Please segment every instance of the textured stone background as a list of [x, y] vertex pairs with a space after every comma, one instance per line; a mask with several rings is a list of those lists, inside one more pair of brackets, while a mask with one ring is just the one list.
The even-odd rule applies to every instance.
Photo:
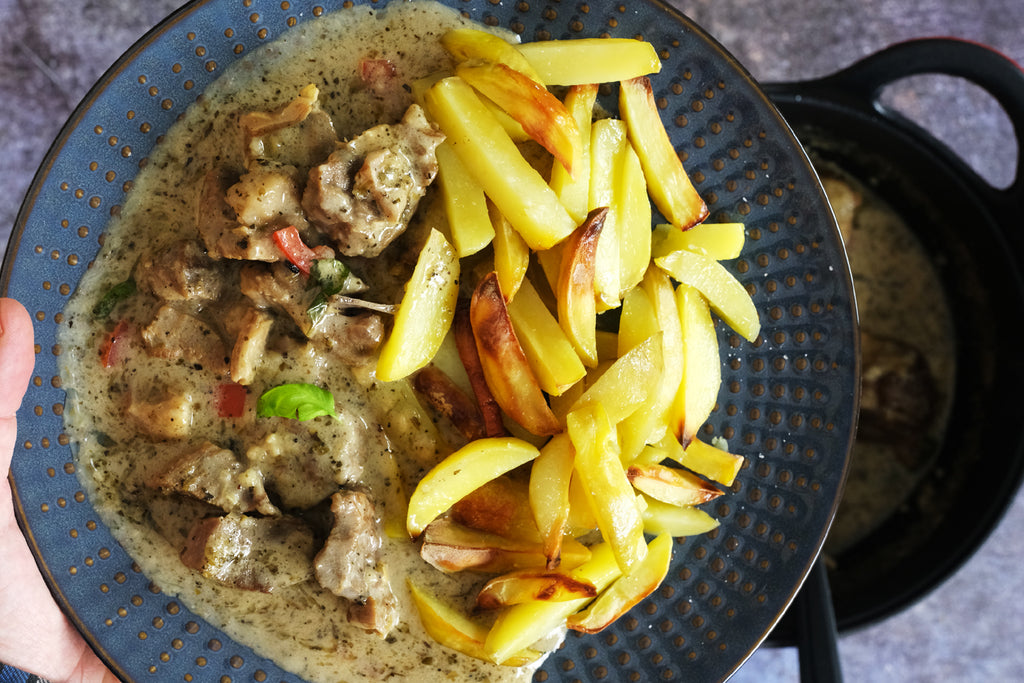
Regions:
[[[0, 133], [0, 246], [5, 245], [23, 196], [40, 161], [73, 108], [120, 53], [180, 4], [175, 0], [0, 0]], [[1016, 0], [672, 0], [675, 4], [711, 33], [761, 81], [796, 80], [825, 75], [895, 41], [924, 36], [955, 36], [985, 43], [1024, 64], [1024, 2]], [[844, 636], [839, 647], [847, 681], [977, 681], [1018, 680], [1024, 667], [1024, 617], [1020, 605], [1024, 590], [1024, 493], [976, 556], [945, 584], [910, 609], [866, 630]], [[945, 141], [997, 187], [1012, 181], [1018, 162], [1006, 141], [1014, 135], [1005, 115], [970, 86], [948, 78], [918, 77], [892, 90], [885, 98]], [[796, 681], [799, 676], [795, 649], [761, 649], [732, 679], [745, 682]]]

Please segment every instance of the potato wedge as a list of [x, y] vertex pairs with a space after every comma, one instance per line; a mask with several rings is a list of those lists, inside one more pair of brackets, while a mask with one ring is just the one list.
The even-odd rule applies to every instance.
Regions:
[[476, 60], [504, 64], [538, 82], [543, 82], [528, 59], [518, 50], [517, 46], [494, 34], [479, 29], [461, 28], [451, 30], [441, 37], [441, 43], [445, 48], [458, 62]]
[[[490, 657], [485, 653], [484, 644], [488, 631], [487, 627], [471, 619], [410, 581], [408, 587], [422, 624], [428, 635], [444, 646], [483, 661], [490, 661]], [[504, 665], [515, 667], [523, 666], [537, 660], [543, 653], [527, 648], [505, 660]]]
[[745, 458], [709, 444], [698, 438], [692, 438], [683, 451], [669, 451], [669, 456], [685, 467], [726, 487], [732, 486], [738, 473], [745, 462]]
[[422, 368], [433, 358], [451, 327], [458, 295], [460, 265], [456, 252], [440, 232], [433, 228], [421, 252], [398, 309], [391, 333], [381, 348], [376, 369], [376, 377], [383, 382], [391, 382], [405, 377]]
[[617, 579], [595, 600], [584, 610], [567, 617], [567, 628], [587, 633], [596, 633], [601, 631], [657, 589], [667, 575], [671, 561], [673, 540], [672, 536], [666, 533], [661, 533], [648, 544], [646, 557]]
[[617, 210], [617, 225], [620, 238], [619, 257], [619, 298], [629, 290], [640, 283], [650, 263], [651, 253], [651, 231], [652, 211], [648, 197], [646, 179], [638, 156], [631, 145], [626, 145], [620, 154], [615, 180], [615, 196], [614, 205]]
[[595, 367], [598, 363], [596, 344], [596, 309], [594, 291], [594, 277], [595, 261], [599, 238], [608, 212], [607, 208], [599, 208], [590, 212], [585, 222], [561, 245], [562, 255], [556, 293], [559, 322], [583, 363], [586, 367]]
[[474, 292], [470, 310], [470, 319], [484, 376], [494, 398], [505, 413], [530, 433], [537, 435], [551, 435], [561, 431], [561, 425], [549, 406], [514, 330], [496, 274], [492, 272], [482, 279]]
[[662, 370], [662, 337], [660, 331], [632, 349], [611, 364], [607, 370], [591, 385], [573, 405], [569, 412], [600, 406], [612, 425], [617, 425], [647, 402], [651, 394], [652, 386], [651, 378], [656, 377]]
[[428, 524], [451, 507], [454, 503], [493, 479], [534, 459], [539, 453], [538, 449], [525, 441], [513, 438], [495, 437], [475, 440], [448, 456], [426, 474], [416, 487], [410, 498], [406, 526], [411, 537], [415, 539], [421, 534]]
[[567, 418], [567, 429], [576, 452], [575, 472], [586, 495], [604, 539], [612, 548], [617, 562], [624, 572], [646, 556], [647, 548], [644, 540], [642, 516], [637, 497], [620, 463], [615, 428], [601, 404], [597, 403], [570, 412]]
[[460, 259], [475, 253], [488, 246], [494, 238], [494, 230], [489, 218], [487, 202], [483, 189], [470, 173], [448, 143], [443, 142], [436, 149], [438, 168], [438, 180], [453, 243]]
[[[485, 639], [485, 650], [494, 662], [500, 663], [507, 662], [517, 653], [552, 634], [555, 630], [564, 627], [567, 617], [588, 603], [589, 597], [558, 602], [530, 602], [512, 606], [500, 614]], [[568, 573], [572, 578], [592, 584], [599, 593], [620, 575], [621, 571], [609, 544], [603, 543], [593, 547], [591, 559]]]
[[578, 224], [583, 222], [590, 208], [588, 204], [590, 180], [590, 144], [593, 113], [598, 91], [598, 84], [587, 84], [570, 87], [563, 100], [563, 104], [576, 123], [581, 143], [573, 162], [571, 175], [557, 160], [552, 165], [549, 183], [571, 216]]
[[537, 41], [516, 46], [532, 65], [545, 85], [570, 85], [614, 82], [660, 72], [661, 62], [651, 43], [631, 39], [599, 38], [581, 39]]
[[620, 82], [620, 114], [627, 123], [631, 142], [640, 159], [647, 182], [649, 193], [655, 205], [665, 218], [678, 228], [685, 229], [702, 222], [709, 214], [706, 204], [694, 187], [666, 131], [657, 108], [649, 79], [645, 76]]
[[479, 355], [470, 319], [470, 303], [464, 301], [458, 303], [453, 322], [453, 335], [458, 356], [466, 372], [470, 386], [475, 396], [484, 422], [485, 436], [492, 437], [504, 436], [506, 433], [500, 407], [495, 400], [486, 381]]
[[428, 113], [446, 135], [449, 143], [492, 200], [533, 250], [546, 249], [566, 238], [575, 229], [576, 224], [545, 180], [523, 156], [501, 125], [487, 109], [471, 86], [459, 77], [441, 79], [424, 93], [423, 100]]
[[511, 301], [515, 296], [528, 270], [530, 253], [529, 248], [524, 241], [493, 203], [488, 203], [489, 220], [493, 230], [494, 237], [493, 241], [494, 267], [501, 290], [507, 301]]
[[672, 225], [662, 224], [655, 227], [652, 234], [651, 245], [652, 256], [657, 258], [682, 249], [697, 252], [716, 260], [729, 260], [739, 256], [745, 241], [745, 227], [743, 223], [709, 223], [705, 222], [686, 230], [681, 230]]
[[669, 422], [674, 434], [685, 446], [707, 420], [716, 403], [722, 380], [718, 341], [708, 305], [699, 292], [685, 284], [679, 284], [676, 289], [676, 295], [682, 332], [683, 358], [683, 374], [682, 381], [670, 412]]
[[643, 288], [635, 287], [626, 293], [622, 303], [619, 326], [619, 330], [616, 340], [617, 356], [622, 356], [651, 337], [661, 332], [653, 304], [649, 295]]
[[562, 102], [543, 85], [507, 65], [500, 63], [470, 61], [458, 64], [455, 73], [485, 97], [496, 104], [522, 126], [527, 135], [550, 153], [570, 174], [574, 174], [573, 163], [582, 145], [575, 119], [569, 113]]
[[596, 588], [588, 581], [573, 577], [568, 572], [549, 570], [517, 570], [497, 577], [487, 582], [477, 595], [476, 603], [479, 608], [488, 610], [535, 601], [548, 602], [559, 602], [584, 598], [592, 598], [597, 595]]
[[587, 372], [568, 338], [529, 280], [524, 280], [517, 294], [507, 305], [513, 328], [541, 388], [550, 395], [557, 396], [581, 380]]
[[454, 427], [467, 439], [473, 440], [486, 436], [483, 418], [475, 401], [462, 390], [451, 378], [438, 368], [430, 364], [414, 374], [413, 387], [422, 398], [440, 414], [449, 419]]
[[625, 149], [629, 145], [625, 123], [619, 119], [605, 118], [593, 122], [591, 130], [590, 153], [590, 186], [588, 204], [590, 210], [608, 206], [608, 212], [605, 217], [595, 256], [594, 293], [599, 311], [615, 308], [620, 304], [619, 254], [622, 237], [619, 225], [621, 218], [620, 194], [617, 190], [620, 160]]
[[[522, 569], [546, 569], [547, 560], [541, 542], [509, 538], [465, 527], [443, 517], [431, 523], [423, 532], [420, 554], [423, 559], [439, 570], [447, 572], [469, 571], [501, 573]], [[562, 542], [562, 555], [563, 567], [570, 568], [578, 566], [589, 559], [591, 552], [588, 548], [570, 536], [565, 536]]]
[[450, 510], [450, 518], [455, 522], [468, 528], [495, 534], [506, 538], [537, 542], [541, 540], [530, 503], [528, 481], [504, 475], [488, 482], [453, 504]]
[[568, 528], [570, 508], [570, 486], [574, 465], [575, 453], [568, 435], [563, 433], [554, 436], [541, 449], [532, 466], [529, 485], [529, 501], [537, 529], [544, 541], [544, 553], [547, 559], [547, 567], [553, 569], [560, 565], [562, 539]]
[[760, 331], [760, 323], [757, 309], [746, 289], [722, 264], [702, 254], [685, 250], [679, 250], [655, 259], [655, 263], [667, 272], [678, 282], [687, 284], [700, 292], [717, 315], [742, 337], [751, 342], [755, 341]]
[[674, 537], [683, 537], [700, 535], [720, 526], [720, 522], [703, 510], [697, 507], [672, 505], [649, 497], [645, 497], [646, 505], [643, 512], [645, 532], [649, 534], [669, 534]]
[[629, 466], [626, 472], [627, 478], [636, 489], [651, 498], [678, 506], [702, 504], [721, 496], [723, 492], [715, 486], [686, 470], [662, 465], [634, 465]]

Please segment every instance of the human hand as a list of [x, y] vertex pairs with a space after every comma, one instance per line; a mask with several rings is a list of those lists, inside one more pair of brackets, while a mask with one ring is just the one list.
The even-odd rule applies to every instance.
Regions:
[[[5, 475], [0, 481], [0, 600], [0, 661], [30, 672], [54, 682], [81, 683], [116, 683], [118, 679], [106, 668], [64, 616], [51, 595], [40, 573], [15, 518], [9, 481]], [[15, 415], [25, 393], [34, 365], [33, 330], [31, 318], [23, 306], [14, 300], [0, 298], [0, 388], [0, 472], [8, 473], [17, 436]]]

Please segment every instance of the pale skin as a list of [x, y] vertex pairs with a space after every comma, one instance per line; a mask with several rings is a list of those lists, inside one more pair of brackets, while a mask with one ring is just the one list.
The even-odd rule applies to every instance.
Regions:
[[[109, 671], [68, 621], [53, 599], [39, 571], [15, 519], [9, 482], [5, 475], [0, 481], [0, 556], [3, 570], [0, 574], [0, 661], [33, 673], [54, 683], [117, 683], [118, 679]], [[24, 395], [34, 364], [33, 328], [31, 318], [23, 306], [15, 300], [0, 298], [0, 386], [5, 387], [0, 393], [0, 472], [8, 473], [17, 436], [15, 415]]]

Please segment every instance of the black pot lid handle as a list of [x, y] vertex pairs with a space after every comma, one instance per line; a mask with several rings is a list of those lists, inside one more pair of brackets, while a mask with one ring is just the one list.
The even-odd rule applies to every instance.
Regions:
[[[1024, 70], [1008, 57], [985, 45], [955, 38], [921, 38], [894, 44], [824, 78], [797, 83], [768, 84], [767, 93], [786, 93], [833, 102], [871, 116], [883, 118], [888, 123], [918, 138], [957, 170], [990, 207], [1002, 226], [1014, 224], [1024, 203], [1024, 173], [1021, 168], [1024, 158]], [[923, 74], [941, 74], [963, 78], [987, 91], [1004, 110], [1012, 124], [1016, 138], [1017, 166], [1012, 184], [1006, 188], [996, 188], [982, 178], [961, 159], [926, 131], [879, 101], [884, 87], [906, 77]]]

